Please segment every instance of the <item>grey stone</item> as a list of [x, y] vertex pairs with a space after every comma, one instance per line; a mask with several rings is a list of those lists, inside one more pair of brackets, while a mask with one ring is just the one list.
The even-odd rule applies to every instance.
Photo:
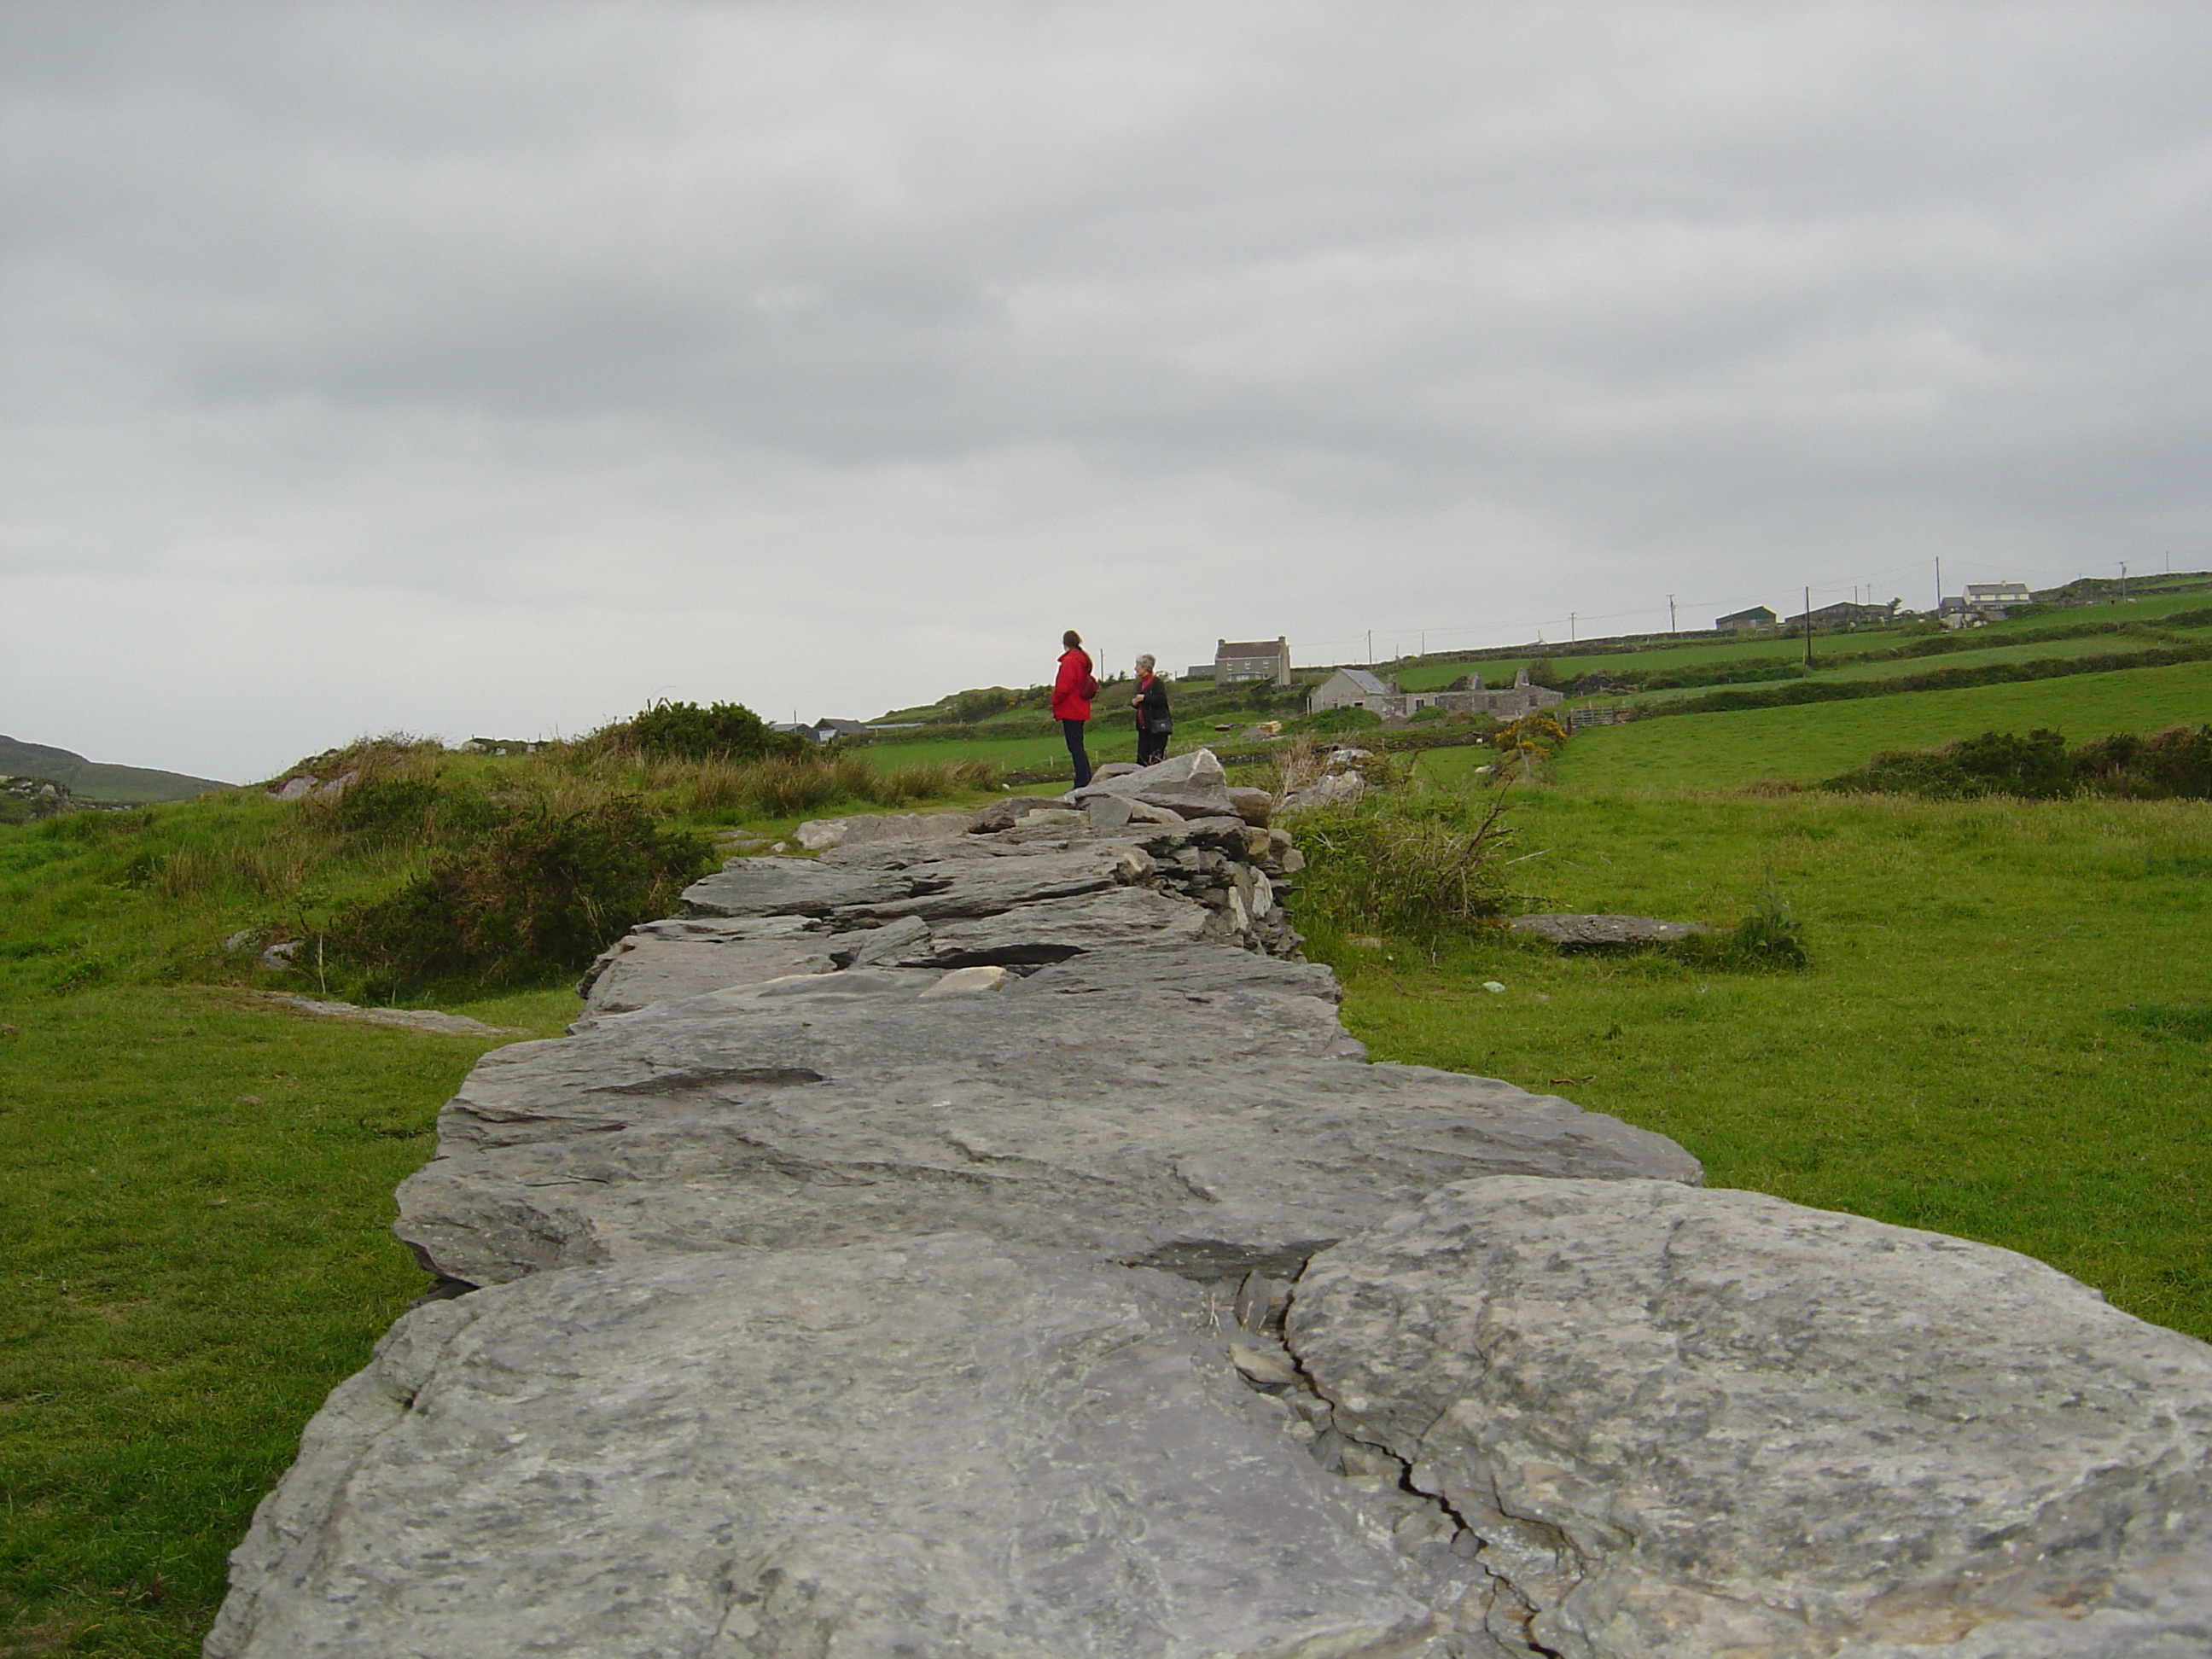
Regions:
[[1123, 887], [1103, 892], [1038, 901], [983, 917], [938, 921], [913, 945], [881, 951], [875, 959], [891, 964], [953, 967], [990, 964], [1025, 965], [1059, 962], [1079, 953], [1194, 941], [1206, 935], [1208, 912], [1186, 898], [1140, 888]]
[[1516, 917], [1509, 923], [1511, 929], [1545, 939], [1557, 945], [1562, 953], [1632, 948], [1670, 942], [1713, 931], [1702, 924], [1672, 921], [1651, 917], [1614, 915], [1552, 913]]
[[340, 1001], [319, 1000], [283, 993], [264, 993], [268, 1001], [319, 1017], [445, 1034], [476, 1036], [527, 1035], [520, 1028], [494, 1026], [466, 1017], [436, 1011], [360, 1006]]
[[902, 952], [927, 945], [931, 935], [928, 925], [918, 916], [903, 916], [878, 928], [854, 931], [836, 936], [836, 955], [841, 967], [866, 967], [897, 957]]
[[1100, 1269], [954, 1235], [872, 1249], [724, 1253], [539, 1276], [410, 1313], [307, 1427], [301, 1456], [233, 1557], [234, 1590], [205, 1645], [209, 1659], [392, 1659], [405, 1656], [945, 1656], [1190, 1659], [1442, 1659], [1433, 1583], [1413, 1576], [1352, 1484], [1324, 1474], [1282, 1429], [1285, 1417], [1150, 1291], [1152, 1275]]
[[1478, 1559], [1500, 1585], [1487, 1624], [1508, 1650], [1610, 1659], [1660, 1656], [2108, 1656], [2212, 1651], [2212, 1350], [2109, 1308], [2097, 1294], [2039, 1262], [1994, 1248], [1736, 1191], [1703, 1191], [1673, 1183], [1512, 1179], [1471, 1181], [1315, 1259], [1296, 1286], [1285, 1327], [1291, 1352], [1331, 1401], [1337, 1431], [1393, 1453], [1482, 1540]]
[[795, 975], [833, 972], [838, 965], [827, 951], [828, 935], [794, 933], [780, 938], [720, 940], [685, 940], [645, 938], [622, 941], [628, 947], [614, 956], [593, 979], [585, 1000], [587, 1016], [629, 1012], [659, 1001]]
[[1066, 796], [1070, 805], [1080, 807], [1100, 795], [1117, 797], [1171, 811], [1186, 818], [1236, 815], [1236, 808], [1226, 791], [1222, 767], [1210, 750], [1200, 748], [1146, 767], [1109, 776], [1095, 776], [1092, 783]]
[[305, 798], [315, 790], [318, 780], [310, 774], [289, 778], [277, 787], [268, 792], [271, 798], [280, 801], [295, 801]]
[[1032, 796], [1014, 796], [993, 802], [978, 811], [971, 820], [970, 833], [988, 834], [1010, 830], [1022, 816], [1031, 811], [1058, 807], [1058, 799]]
[[822, 851], [829, 848], [890, 841], [921, 841], [944, 839], [967, 834], [973, 821], [973, 813], [959, 812], [865, 814], [830, 820], [810, 820], [797, 825], [791, 838], [809, 851]]
[[963, 967], [950, 970], [935, 984], [920, 994], [923, 1000], [988, 993], [1003, 988], [1013, 976], [1006, 968], [994, 965]]
[[1085, 814], [1073, 809], [1055, 806], [1035, 809], [1026, 812], [1017, 821], [1017, 827], [1036, 829], [1039, 828], [1071, 826], [1086, 822]]
[[1328, 1002], [1255, 961], [1207, 991], [1194, 946], [1158, 986], [1103, 983], [1096, 957], [1040, 973], [988, 996], [921, 1000], [936, 974], [861, 970], [677, 1001], [599, 1021], [567, 1041], [518, 1044], [485, 1057], [440, 1115], [438, 1157], [401, 1187], [398, 1230], [440, 1273], [473, 1284], [673, 1250], [874, 1242], [953, 1230], [1171, 1269], [1200, 1279], [1294, 1269], [1313, 1249], [1370, 1226], [1445, 1183], [1489, 1172], [1698, 1179], [1697, 1163], [1666, 1139], [1493, 1079], [1358, 1061]]
[[1110, 795], [1096, 795], [1085, 802], [1086, 815], [1093, 830], [1109, 833], [1121, 829], [1130, 822], [1133, 815], [1133, 803], [1126, 799]]
[[687, 915], [696, 916], [823, 915], [838, 907], [876, 897], [902, 897], [908, 887], [878, 872], [826, 865], [821, 861], [771, 857], [749, 857], [732, 860], [721, 870], [687, 887], [682, 899]]
[[1248, 824], [1264, 829], [1269, 824], [1273, 806], [1273, 796], [1263, 789], [1232, 786], [1224, 791], [1235, 812]]
[[1276, 807], [1274, 816], [1279, 819], [1321, 807], [1356, 803], [1366, 794], [1366, 781], [1357, 771], [1346, 770], [1325, 775], [1289, 792]]

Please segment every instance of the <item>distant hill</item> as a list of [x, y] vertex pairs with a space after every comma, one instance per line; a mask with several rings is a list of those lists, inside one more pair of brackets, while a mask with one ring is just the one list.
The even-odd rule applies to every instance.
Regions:
[[22, 742], [0, 734], [0, 775], [27, 775], [52, 780], [64, 785], [78, 798], [88, 801], [131, 804], [176, 800], [236, 787], [225, 782], [160, 770], [96, 763], [64, 749]]

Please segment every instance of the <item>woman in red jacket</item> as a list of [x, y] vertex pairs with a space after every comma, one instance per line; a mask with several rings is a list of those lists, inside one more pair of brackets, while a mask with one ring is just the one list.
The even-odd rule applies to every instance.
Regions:
[[1079, 634], [1071, 629], [1063, 635], [1064, 651], [1060, 657], [1051, 702], [1051, 714], [1060, 723], [1075, 769], [1074, 788], [1082, 788], [1091, 781], [1091, 769], [1085, 746], [1085, 729], [1097, 689], [1091, 657], [1082, 648]]

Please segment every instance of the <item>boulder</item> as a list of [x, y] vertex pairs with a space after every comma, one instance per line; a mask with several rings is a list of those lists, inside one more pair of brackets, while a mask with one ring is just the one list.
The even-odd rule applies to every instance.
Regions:
[[970, 834], [991, 834], [1011, 829], [1027, 811], [1059, 807], [1058, 797], [1013, 796], [993, 802], [981, 809], [970, 818]]
[[1508, 924], [1513, 931], [1532, 934], [1553, 943], [1562, 954], [1632, 949], [1670, 942], [1713, 931], [1702, 924], [1672, 921], [1656, 918], [1617, 915], [1549, 913], [1516, 917]]
[[1348, 769], [1324, 774], [1290, 792], [1276, 807], [1274, 815], [1278, 819], [1318, 807], [1353, 803], [1364, 797], [1367, 787], [1364, 777], [1358, 772]]
[[1410, 1066], [1364, 1065], [1310, 973], [1221, 945], [1084, 957], [981, 996], [924, 999], [938, 973], [862, 969], [676, 1001], [594, 1022], [563, 1042], [518, 1043], [484, 1058], [440, 1115], [438, 1155], [400, 1188], [398, 1231], [439, 1273], [472, 1284], [674, 1250], [867, 1243], [962, 1230], [1100, 1261], [1157, 1264], [1200, 1279], [1291, 1270], [1316, 1248], [1369, 1227], [1446, 1183], [1490, 1172], [1698, 1180], [1698, 1165], [1670, 1140], [1504, 1083]]
[[1247, 824], [1261, 829], [1268, 827], [1273, 806], [1273, 797], [1267, 790], [1237, 787], [1228, 788], [1225, 792], [1233, 810]]
[[1095, 775], [1091, 783], [1066, 796], [1071, 805], [1081, 806], [1098, 795], [1116, 796], [1173, 811], [1183, 818], [1237, 816], [1236, 808], [1228, 793], [1221, 764], [1210, 750], [1200, 748], [1146, 767], [1109, 776]]
[[818, 852], [835, 847], [885, 841], [939, 840], [967, 834], [972, 825], [974, 815], [964, 811], [933, 813], [891, 813], [860, 815], [830, 820], [811, 820], [799, 823], [791, 836], [804, 849]]
[[1323, 1474], [1279, 1428], [1285, 1416], [1151, 1290], [1153, 1278], [952, 1235], [876, 1248], [684, 1255], [610, 1269], [549, 1273], [409, 1313], [308, 1425], [301, 1456], [233, 1559], [234, 1590], [205, 1645], [209, 1659], [417, 1655], [980, 1656], [1139, 1655], [1172, 1659], [1411, 1659], [1433, 1651], [1435, 1587], [1415, 1577], [1349, 1484]]
[[1499, 1585], [1487, 1625], [1508, 1651], [1606, 1659], [1723, 1654], [1999, 1659], [2212, 1651], [2212, 1347], [2126, 1316], [2051, 1267], [2002, 1249], [1744, 1193], [1662, 1182], [1504, 1178], [1455, 1184], [1375, 1231], [1317, 1256], [1294, 1289], [1285, 1337], [1349, 1439], [1389, 1449], [1481, 1540], [1479, 1559]]

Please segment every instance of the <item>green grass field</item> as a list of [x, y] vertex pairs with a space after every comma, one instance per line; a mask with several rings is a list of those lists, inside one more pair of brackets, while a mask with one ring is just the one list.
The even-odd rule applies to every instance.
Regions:
[[1556, 765], [1559, 783], [1579, 790], [1727, 788], [1768, 777], [1806, 783], [1835, 775], [1882, 750], [1931, 747], [1988, 731], [2056, 729], [2074, 743], [2114, 732], [2212, 720], [2212, 663], [2190, 664], [1820, 704], [1683, 715], [1580, 731]]
[[[1814, 964], [1802, 975], [1696, 971], [1670, 958], [1565, 959], [1502, 936], [1440, 951], [1316, 939], [1346, 982], [1346, 1018], [1376, 1056], [1501, 1076], [1675, 1136], [1707, 1163], [1710, 1180], [2008, 1245], [2052, 1261], [2146, 1317], [2212, 1336], [2212, 806], [2190, 801], [1966, 802], [1739, 793], [1760, 779], [1814, 782], [1886, 750], [2050, 725], [2073, 740], [2212, 718], [2212, 663], [1643, 722], [1578, 732], [1543, 787], [1519, 787], [1513, 880], [1535, 908], [1612, 909], [1729, 923], [1772, 881], [1807, 927]], [[287, 808], [249, 794], [64, 826], [0, 827], [0, 1158], [11, 1201], [0, 1218], [10, 1291], [0, 1332], [0, 1655], [180, 1659], [194, 1652], [222, 1589], [223, 1556], [291, 1454], [304, 1419], [425, 1281], [388, 1233], [392, 1186], [429, 1152], [432, 1115], [489, 1042], [320, 1022], [275, 1009], [252, 993], [276, 981], [221, 955], [223, 933], [391, 878], [411, 855], [396, 848], [350, 865], [302, 837]], [[863, 751], [872, 769], [983, 754], [1018, 769], [1064, 757], [1056, 738], [878, 746]], [[576, 1006], [565, 986], [444, 1006], [550, 1036]], [[699, 824], [733, 823], [714, 778], [643, 769], [635, 782]], [[1424, 755], [1420, 775], [1451, 783], [1490, 752], [1457, 748]], [[235, 882], [194, 884], [186, 853], [226, 848]], [[1094, 757], [1124, 759], [1134, 737], [1101, 721]], [[780, 835], [790, 816], [746, 826]]]
[[[392, 1187], [430, 1153], [434, 1111], [491, 1041], [386, 1030], [283, 1012], [237, 989], [130, 986], [63, 995], [0, 996], [0, 1245], [7, 1291], [0, 1318], [0, 1653], [139, 1656], [193, 1654], [223, 1590], [224, 1560], [258, 1501], [295, 1455], [300, 1426], [426, 1281], [390, 1231]], [[557, 991], [505, 998], [465, 1009], [490, 1022], [556, 1036], [574, 1000]]]

